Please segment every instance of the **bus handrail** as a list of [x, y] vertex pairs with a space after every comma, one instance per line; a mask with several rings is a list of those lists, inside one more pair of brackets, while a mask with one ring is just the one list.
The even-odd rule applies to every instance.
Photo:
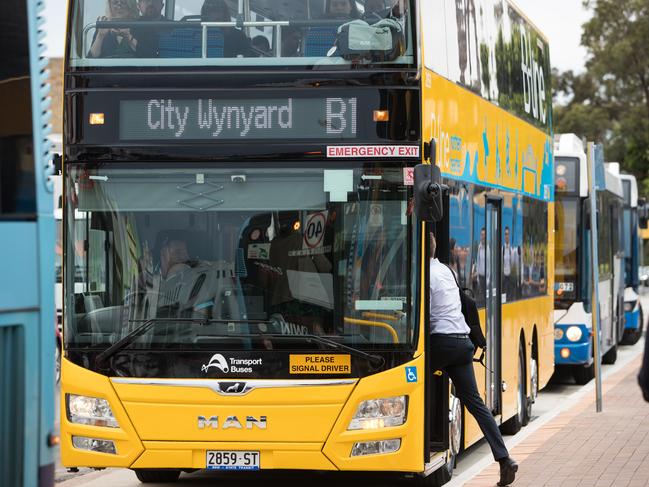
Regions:
[[382, 313], [372, 312], [363, 312], [362, 314], [363, 318], [373, 318], [383, 320], [393, 321], [397, 321], [400, 319], [400, 315], [390, 315]]
[[344, 321], [352, 324], [356, 324], [362, 326], [376, 327], [381, 328], [389, 332], [391, 336], [394, 343], [398, 344], [399, 342], [398, 334], [392, 326], [386, 323], [379, 321], [367, 320], [348, 317], [344, 317]]
[[275, 57], [281, 57], [281, 31], [282, 27], [296, 26], [299, 27], [322, 26], [340, 26], [341, 20], [324, 19], [318, 20], [248, 21], [211, 22], [195, 21], [146, 21], [146, 22], [130, 20], [106, 20], [88, 23], [84, 27], [82, 34], [82, 44], [83, 48], [82, 57], [87, 57], [86, 54], [89, 48], [87, 46], [88, 34], [93, 29], [125, 28], [138, 27], [136, 28], [185, 27], [196, 28], [200, 27], [202, 30], [202, 58], [207, 58], [207, 29], [217, 27], [236, 27], [240, 28], [253, 27], [271, 27], [276, 29], [277, 35], [275, 45]]

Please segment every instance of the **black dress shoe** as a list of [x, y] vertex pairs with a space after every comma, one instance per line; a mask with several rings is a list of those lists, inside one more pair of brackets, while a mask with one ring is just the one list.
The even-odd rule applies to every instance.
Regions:
[[514, 482], [516, 473], [518, 470], [518, 465], [514, 459], [509, 456], [499, 461], [500, 467], [500, 481], [496, 484], [500, 487], [509, 485]]

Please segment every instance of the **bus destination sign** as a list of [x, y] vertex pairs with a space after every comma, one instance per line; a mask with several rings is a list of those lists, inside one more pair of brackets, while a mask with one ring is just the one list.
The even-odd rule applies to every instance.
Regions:
[[120, 119], [119, 132], [120, 140], [232, 140], [255, 139], [291, 139], [322, 138], [343, 140], [357, 138], [358, 101], [356, 97], [330, 97], [326, 98], [283, 98], [246, 100], [201, 98], [191, 99], [156, 98], [141, 100], [120, 100]]

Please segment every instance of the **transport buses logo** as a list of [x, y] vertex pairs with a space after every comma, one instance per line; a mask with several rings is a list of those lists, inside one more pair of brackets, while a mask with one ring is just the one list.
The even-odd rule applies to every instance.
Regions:
[[231, 373], [253, 373], [253, 366], [258, 365], [262, 365], [263, 362], [261, 358], [251, 359], [247, 358], [243, 359], [230, 357], [229, 361], [221, 354], [218, 353], [213, 355], [207, 364], [203, 364], [201, 368], [202, 372], [207, 373], [211, 368], [215, 368], [226, 374]]
[[207, 372], [212, 367], [216, 368], [225, 373], [229, 373], [229, 367], [225, 358], [220, 354], [213, 355], [208, 364], [204, 364], [201, 368], [203, 372]]

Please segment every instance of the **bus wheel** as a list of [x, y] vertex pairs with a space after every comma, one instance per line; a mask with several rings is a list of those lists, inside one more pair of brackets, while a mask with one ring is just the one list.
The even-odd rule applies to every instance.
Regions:
[[637, 329], [625, 329], [621, 343], [624, 345], [633, 345], [637, 343], [642, 336], [643, 326], [643, 318], [642, 309], [640, 309], [639, 320], [639, 325]]
[[538, 366], [536, 358], [532, 357], [530, 360], [530, 395], [526, 399], [526, 407], [524, 412], [523, 423], [522, 421], [523, 427], [527, 425], [531, 419], [532, 415], [532, 411], [533, 405], [536, 400], [538, 393]]
[[615, 363], [617, 359], [617, 345], [613, 345], [602, 357], [602, 363], [605, 364], [615, 364]]
[[419, 485], [426, 487], [438, 487], [443, 485], [451, 480], [456, 463], [458, 455], [461, 449], [462, 441], [462, 431], [463, 427], [462, 418], [462, 407], [460, 401], [454, 394], [453, 388], [449, 400], [449, 449], [447, 453], [446, 463], [428, 476], [420, 479], [421, 481]]
[[574, 366], [572, 371], [575, 382], [579, 385], [584, 385], [591, 381], [594, 377], [594, 363], [587, 367], [581, 366]]
[[502, 424], [501, 429], [502, 433], [506, 435], [513, 435], [519, 432], [523, 424], [526, 405], [525, 384], [524, 385], [526, 374], [525, 375], [524, 348], [523, 342], [519, 342], [518, 372], [517, 389], [516, 393], [517, 405], [516, 414]]
[[170, 483], [178, 481], [180, 474], [180, 470], [162, 469], [159, 470], [155, 469], [133, 469], [138, 479], [143, 483]]

